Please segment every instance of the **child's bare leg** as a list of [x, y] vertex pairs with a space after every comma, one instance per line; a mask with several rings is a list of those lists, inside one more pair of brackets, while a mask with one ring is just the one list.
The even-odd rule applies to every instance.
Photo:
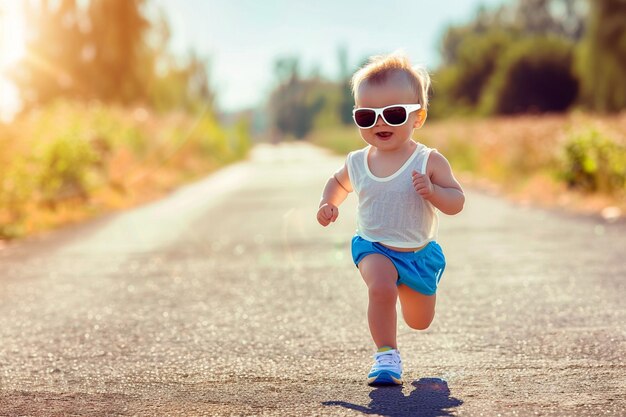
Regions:
[[397, 348], [396, 334], [397, 332], [397, 320], [396, 307], [398, 292], [396, 283], [397, 279], [397, 270], [391, 261], [383, 255], [377, 254], [370, 254], [363, 258], [358, 267], [365, 282], [368, 288], [369, 301], [368, 308], [368, 321], [371, 334], [374, 341], [377, 347], [386, 346]]
[[405, 321], [408, 326], [414, 329], [423, 330], [428, 328], [434, 317], [435, 311], [436, 295], [427, 296], [418, 292], [403, 284], [398, 286], [399, 296], [402, 308], [402, 313]]

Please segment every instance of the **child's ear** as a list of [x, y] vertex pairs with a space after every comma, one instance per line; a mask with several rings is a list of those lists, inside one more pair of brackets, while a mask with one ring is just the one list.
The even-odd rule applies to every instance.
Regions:
[[419, 128], [423, 125], [426, 120], [427, 116], [427, 111], [423, 109], [421, 109], [416, 112], [416, 117], [414, 125], [414, 128]]

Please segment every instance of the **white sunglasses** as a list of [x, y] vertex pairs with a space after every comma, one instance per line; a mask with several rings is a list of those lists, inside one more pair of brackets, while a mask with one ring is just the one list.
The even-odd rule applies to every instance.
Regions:
[[408, 115], [412, 112], [421, 109], [421, 104], [396, 104], [380, 108], [357, 108], [353, 110], [353, 118], [356, 124], [360, 128], [365, 129], [373, 127], [375, 125], [379, 115], [380, 115], [386, 124], [390, 126], [399, 126], [404, 124], [408, 119]]

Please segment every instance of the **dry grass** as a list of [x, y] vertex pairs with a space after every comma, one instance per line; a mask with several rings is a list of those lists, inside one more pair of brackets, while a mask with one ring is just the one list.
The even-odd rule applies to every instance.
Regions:
[[250, 145], [247, 133], [242, 138], [242, 130], [232, 131], [221, 127], [210, 113], [195, 116], [179, 113], [159, 115], [142, 108], [130, 109], [68, 103], [61, 103], [39, 111], [32, 112], [9, 125], [0, 125], [0, 241], [32, 234], [68, 223], [76, 222], [103, 212], [130, 207], [153, 199], [191, 179], [205, 174], [244, 156]]

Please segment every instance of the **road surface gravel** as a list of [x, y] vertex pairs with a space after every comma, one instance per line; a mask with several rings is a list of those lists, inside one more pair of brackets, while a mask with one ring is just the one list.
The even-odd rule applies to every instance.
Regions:
[[323, 150], [303, 143], [256, 146], [249, 161], [236, 164], [153, 203], [13, 244], [0, 250], [0, 416], [193, 416], [197, 415], [320, 416], [603, 416], [626, 415], [626, 372], [624, 361], [626, 342], [626, 224], [516, 205], [497, 197], [467, 190], [466, 210], [456, 216], [440, 215], [440, 241], [449, 263], [441, 282], [435, 320], [427, 331], [410, 330], [400, 319], [398, 341], [405, 368], [403, 387], [370, 387], [364, 384], [374, 350], [366, 320], [367, 292], [350, 256], [350, 240], [354, 232], [356, 203], [353, 194], [340, 208], [339, 220], [325, 230], [315, 220], [319, 196], [327, 178], [344, 160]]

